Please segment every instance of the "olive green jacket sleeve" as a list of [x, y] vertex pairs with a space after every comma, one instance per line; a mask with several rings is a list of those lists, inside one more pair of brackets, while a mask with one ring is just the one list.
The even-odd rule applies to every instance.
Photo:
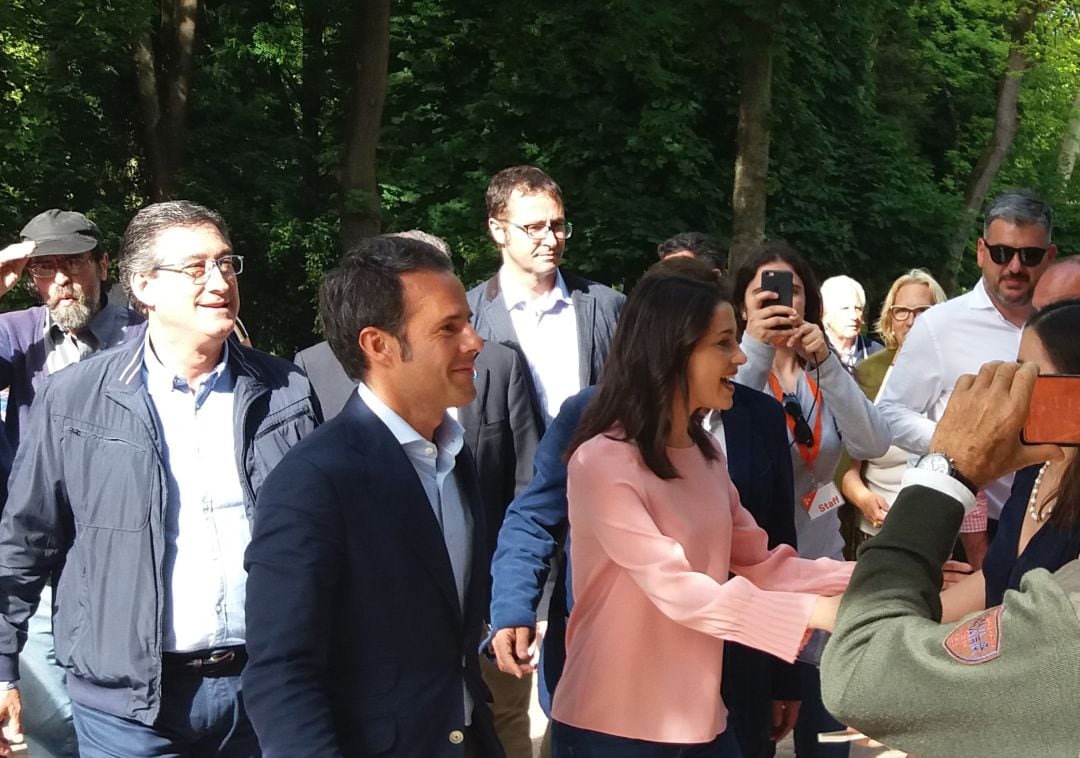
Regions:
[[864, 544], [821, 665], [824, 704], [839, 719], [890, 746], [926, 758], [969, 755], [1030, 756], [1080, 756], [1080, 625], [1075, 604], [1080, 604], [1080, 565], [1073, 561], [1055, 575], [1039, 569], [1026, 574], [1020, 590], [1006, 593], [1004, 604], [950, 625], [940, 625], [941, 564], [947, 559], [963, 516], [963, 506], [948, 496], [927, 487], [910, 486], [901, 491], [880, 534]]

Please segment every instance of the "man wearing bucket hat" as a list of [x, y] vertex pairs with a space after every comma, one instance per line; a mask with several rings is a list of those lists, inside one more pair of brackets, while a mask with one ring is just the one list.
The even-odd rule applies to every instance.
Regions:
[[[0, 388], [8, 388], [8, 401], [1, 447], [15, 449], [37, 390], [48, 376], [96, 351], [121, 343], [138, 330], [143, 318], [127, 307], [126, 300], [111, 301], [106, 294], [108, 257], [101, 244], [102, 234], [96, 225], [81, 213], [51, 209], [38, 214], [21, 230], [22, 241], [0, 250], [0, 296], [7, 294], [26, 273], [28, 286], [44, 304], [0, 315]], [[63, 671], [56, 663], [53, 649], [51, 588], [45, 587], [38, 611], [30, 621], [23, 662], [21, 686], [29, 718], [25, 726], [36, 755], [68, 756], [76, 754], [70, 702], [64, 686]], [[0, 496], [5, 499], [9, 459], [2, 473], [3, 491]]]

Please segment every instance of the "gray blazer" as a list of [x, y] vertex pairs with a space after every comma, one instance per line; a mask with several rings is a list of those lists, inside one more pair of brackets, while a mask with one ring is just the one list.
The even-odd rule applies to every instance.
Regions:
[[[625, 302], [625, 296], [606, 286], [562, 270], [562, 275], [570, 292], [577, 322], [580, 378], [583, 387], [595, 384], [598, 380], [609, 350], [618, 317]], [[466, 295], [473, 313], [474, 328], [485, 340], [502, 343], [523, 354], [507, 310], [507, 306], [499, 285], [499, 278], [495, 276], [470, 290]], [[543, 416], [530, 373], [526, 371], [535, 412], [539, 419]]]
[[[459, 409], [458, 417], [465, 430], [465, 442], [474, 455], [479, 476], [481, 494], [488, 526], [488, 561], [494, 551], [494, 544], [507, 507], [516, 494], [524, 490], [532, 476], [532, 461], [541, 433], [541, 425], [533, 407], [527, 368], [516, 351], [493, 341], [485, 345], [476, 358], [476, 400]], [[348, 377], [327, 343], [323, 341], [296, 354], [295, 362], [307, 375], [327, 420], [338, 414], [355, 391], [356, 383]]]

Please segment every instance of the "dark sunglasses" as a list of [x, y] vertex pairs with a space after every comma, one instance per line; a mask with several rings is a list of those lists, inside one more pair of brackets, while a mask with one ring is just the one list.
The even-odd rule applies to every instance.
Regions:
[[1018, 248], [1000, 244], [991, 245], [987, 243], [983, 240], [989, 252], [991, 260], [998, 265], [1008, 265], [1015, 255], [1019, 255], [1021, 264], [1028, 267], [1039, 265], [1047, 252], [1047, 248], [1035, 247], [1026, 247]]
[[814, 438], [813, 433], [804, 415], [796, 396], [790, 393], [784, 393], [783, 406], [785, 411], [794, 421], [794, 426], [793, 435], [797, 443], [806, 447], [812, 447], [814, 444]]

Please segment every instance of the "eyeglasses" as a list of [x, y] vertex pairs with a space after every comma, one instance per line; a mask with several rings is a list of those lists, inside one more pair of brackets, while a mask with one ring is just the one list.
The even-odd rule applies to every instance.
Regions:
[[912, 308], [906, 306], [894, 305], [889, 308], [891, 317], [896, 321], [903, 323], [920, 315], [933, 306], [931, 305], [925, 305]]
[[27, 264], [26, 269], [35, 279], [52, 279], [58, 271], [62, 270], [66, 275], [71, 276], [81, 273], [91, 261], [89, 254], [63, 256], [55, 258], [33, 260]]
[[545, 239], [549, 231], [559, 240], [569, 239], [572, 235], [573, 227], [572, 223], [564, 221], [542, 222], [532, 223], [523, 225], [510, 221], [503, 222], [522, 230], [531, 239], [537, 241], [541, 241]]
[[216, 259], [193, 259], [177, 265], [158, 265], [153, 267], [152, 271], [165, 271], [183, 274], [191, 279], [194, 284], [202, 284], [208, 281], [212, 272], [217, 269], [224, 279], [233, 279], [243, 271], [243, 256], [237, 255], [227, 255]]
[[790, 393], [784, 393], [783, 398], [783, 406], [785, 411], [794, 421], [794, 426], [793, 435], [797, 443], [806, 447], [812, 447], [814, 444], [814, 438], [813, 433], [804, 415], [800, 405], [795, 395]]
[[984, 243], [989, 252], [991, 260], [998, 265], [1006, 265], [1011, 262], [1015, 255], [1019, 255], [1021, 264], [1028, 267], [1039, 265], [1047, 252], [1047, 248], [1037, 247], [1027, 247], [1017, 248], [1002, 244], [990, 245], [983, 239]]

